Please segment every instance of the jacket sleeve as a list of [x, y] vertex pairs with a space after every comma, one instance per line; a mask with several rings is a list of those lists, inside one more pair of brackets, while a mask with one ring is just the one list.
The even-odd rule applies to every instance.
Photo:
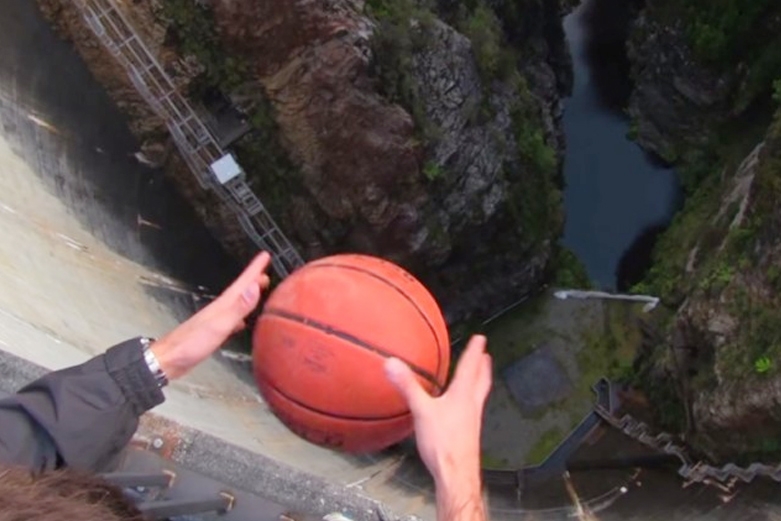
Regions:
[[138, 339], [131, 339], [118, 345], [80, 365], [53, 372], [26, 386], [16, 394], [0, 401], [0, 462], [25, 466], [37, 472], [65, 466], [92, 471], [104, 470], [129, 442], [138, 425], [139, 417], [146, 411], [163, 402], [164, 398], [154, 377], [144, 361], [142, 344]]

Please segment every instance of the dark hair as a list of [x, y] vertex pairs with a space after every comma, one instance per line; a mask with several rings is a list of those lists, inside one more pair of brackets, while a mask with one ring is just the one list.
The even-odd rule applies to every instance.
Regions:
[[18, 467], [2, 467], [0, 471], [0, 521], [147, 521], [147, 520], [131, 501], [127, 499], [119, 488], [92, 474], [66, 469], [36, 474], [27, 469]]

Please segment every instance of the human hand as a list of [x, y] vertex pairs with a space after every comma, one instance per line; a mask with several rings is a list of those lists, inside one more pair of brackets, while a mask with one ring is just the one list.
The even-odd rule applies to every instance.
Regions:
[[255, 257], [236, 280], [216, 299], [179, 326], [152, 344], [151, 348], [167, 377], [172, 380], [181, 377], [210, 356], [232, 335], [245, 327], [244, 318], [255, 309], [260, 301], [262, 291], [268, 288], [270, 281], [265, 273], [272, 257], [266, 252], [262, 252]]
[[485, 515], [480, 492], [480, 436], [484, 406], [492, 383], [491, 357], [485, 351], [487, 339], [483, 336], [474, 336], [470, 340], [458, 363], [454, 377], [446, 392], [440, 397], [433, 397], [425, 391], [407, 365], [395, 358], [388, 359], [385, 364], [386, 373], [391, 381], [405, 398], [413, 416], [418, 450], [423, 461], [435, 480], [439, 519], [482, 519]]

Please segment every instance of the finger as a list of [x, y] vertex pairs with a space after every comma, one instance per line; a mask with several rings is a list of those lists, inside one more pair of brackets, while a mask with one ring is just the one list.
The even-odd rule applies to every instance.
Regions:
[[485, 353], [486, 339], [483, 335], [474, 335], [470, 340], [458, 363], [452, 383], [450, 388], [455, 392], [469, 392], [474, 385], [480, 371], [482, 356]]
[[492, 383], [492, 361], [491, 357], [488, 353], [484, 353], [481, 361], [479, 374], [476, 385], [476, 396], [480, 404], [484, 403], [490, 391]]
[[387, 358], [384, 364], [384, 369], [389, 380], [397, 389], [405, 399], [411, 412], [415, 415], [420, 412], [431, 397], [422, 387], [407, 364], [396, 358]]
[[268, 275], [264, 274], [260, 276], [259, 283], [261, 289], [264, 290], [268, 289], [270, 285], [270, 278]]
[[244, 320], [239, 320], [234, 326], [233, 330], [232, 330], [231, 334], [235, 334], [243, 330], [246, 326], [246, 324]]
[[271, 258], [268, 252], [262, 252], [253, 259], [239, 276], [225, 291], [226, 294], [242, 293], [250, 284], [257, 284], [261, 281], [261, 277], [265, 276], [265, 272], [270, 263]]
[[251, 282], [243, 291], [240, 299], [239, 312], [242, 318], [244, 317], [256, 308], [260, 300], [261, 290], [260, 285], [256, 282]]

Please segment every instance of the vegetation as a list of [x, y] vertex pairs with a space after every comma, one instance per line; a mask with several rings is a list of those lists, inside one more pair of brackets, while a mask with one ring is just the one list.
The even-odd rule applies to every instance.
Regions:
[[[695, 289], [710, 290], [725, 285], [735, 266], [739, 267], [740, 255], [718, 258], [715, 254], [728, 234], [732, 232], [733, 250], [743, 250], [736, 241], [746, 241], [746, 230], [729, 230], [729, 225], [738, 208], [733, 208], [717, 220], [724, 197], [733, 186], [732, 176], [724, 176], [722, 172], [735, 172], [739, 165], [762, 138], [766, 128], [764, 120], [744, 125], [732, 123], [714, 132], [708, 144], [701, 149], [688, 152], [682, 156], [678, 169], [679, 177], [687, 195], [684, 206], [674, 218], [669, 228], [661, 235], [654, 248], [652, 266], [644, 281], [636, 285], [631, 291], [637, 293], [658, 295], [669, 307], [676, 307]], [[691, 260], [698, 269], [696, 277], [686, 271]]]
[[578, 356], [579, 367], [582, 374], [580, 386], [581, 395], [591, 396], [591, 387], [599, 378], [604, 376], [616, 381], [623, 381], [630, 378], [633, 362], [642, 342], [642, 338], [635, 313], [636, 308], [623, 302], [604, 302], [604, 324], [600, 327], [586, 331], [584, 335], [585, 346]]
[[413, 55], [425, 47], [427, 40], [427, 29], [434, 20], [434, 14], [426, 1], [408, 0], [367, 0], [366, 5], [367, 12], [378, 24], [372, 43], [375, 59], [374, 63], [375, 73], [380, 80], [380, 87], [383, 95], [391, 102], [400, 104], [411, 114], [421, 135], [424, 140], [432, 140], [437, 130], [428, 122], [417, 84], [413, 74]]
[[494, 370], [500, 371], [520, 359], [529, 354], [542, 345], [556, 333], [548, 330], [544, 325], [548, 312], [547, 307], [548, 297], [533, 297], [515, 309], [500, 317], [486, 327], [475, 329], [489, 335], [490, 340], [488, 348], [493, 360]]
[[260, 83], [253, 77], [247, 64], [238, 57], [227, 55], [216, 32], [211, 9], [205, 4], [188, 0], [168, 0], [162, 3], [157, 15], [169, 28], [169, 38], [180, 54], [194, 57], [205, 71], [189, 84], [189, 98], [200, 102], [205, 96], [215, 93], [228, 95], [242, 85], [253, 82], [257, 85], [258, 98], [247, 118], [253, 130], [233, 145], [234, 152], [247, 173], [250, 184], [257, 185], [258, 192], [263, 193], [263, 202], [274, 216], [283, 216], [291, 195], [300, 181], [300, 174], [291, 162], [278, 139], [278, 130], [271, 102], [262, 94]]
[[527, 453], [525, 459], [527, 465], [537, 465], [542, 463], [558, 445], [563, 439], [565, 435], [558, 427], [553, 427], [544, 432], [537, 441]]
[[200, 88], [216, 86], [224, 92], [229, 92], [245, 81], [248, 75], [246, 64], [234, 57], [225, 54], [216, 32], [211, 9], [203, 3], [186, 0], [167, 0], [161, 3], [158, 17], [167, 22], [170, 37], [180, 53], [186, 56], [194, 56], [205, 70], [203, 75], [195, 85]]
[[590, 289], [594, 287], [589, 277], [585, 267], [573, 251], [561, 245], [557, 246], [553, 264], [553, 284], [557, 287], [571, 289]]
[[773, 99], [776, 103], [781, 104], [781, 79], [776, 79], [773, 84]]
[[435, 162], [433, 161], [428, 161], [425, 165], [423, 169], [423, 174], [429, 181], [433, 181], [440, 178], [444, 172], [444, 168]]
[[[657, 244], [654, 254], [654, 265], [644, 283], [635, 290], [650, 291], [660, 296], [670, 309], [676, 309], [685, 298], [696, 297], [710, 299], [715, 309], [723, 309], [737, 325], [733, 333], [725, 339], [726, 344], [716, 348], [705, 346], [696, 375], [691, 381], [692, 392], [715, 385], [715, 370], [717, 366], [721, 377], [734, 379], [761, 378], [778, 374], [777, 360], [781, 359], [781, 271], [778, 267], [779, 259], [773, 254], [781, 226], [778, 203], [781, 198], [781, 108], [765, 137], [765, 146], [755, 173], [748, 210], [740, 227], [729, 226], [740, 207], [737, 201], [727, 208], [722, 207], [725, 197], [734, 187], [733, 173], [739, 163], [759, 140], [753, 130], [749, 140], [720, 141], [725, 144], [710, 160], [711, 168], [693, 165], [702, 171], [694, 177], [693, 188], [684, 208]], [[680, 409], [673, 397], [648, 396], [652, 399], [665, 399], [669, 406], [666, 421], [672, 424], [683, 422]], [[647, 367], [638, 371], [637, 379], [642, 382], [651, 369]], [[648, 393], [661, 392], [652, 383], [644, 386]], [[772, 291], [757, 291], [756, 284], [760, 284]], [[663, 357], [666, 348], [662, 348], [655, 358]]]
[[556, 181], [558, 166], [558, 160], [554, 149], [546, 142], [540, 122], [539, 109], [534, 102], [524, 80], [517, 77], [518, 96], [511, 113], [518, 152], [522, 160], [522, 168], [525, 172], [520, 172], [518, 167], [508, 166], [505, 173], [507, 179], [510, 183], [510, 211], [518, 225], [534, 245], [540, 245], [546, 240], [556, 235], [563, 225], [562, 195]]
[[668, 20], [680, 21], [682, 26], [686, 28], [689, 41], [696, 55], [702, 62], [722, 71], [733, 71], [739, 64], [746, 72], [735, 101], [736, 109], [741, 110], [747, 108], [752, 102], [770, 93], [773, 83], [781, 69], [781, 34], [778, 30], [777, 19], [781, 12], [781, 5], [775, 0], [753, 0], [749, 2], [742, 0], [664, 0], [660, 8]]
[[505, 43], [501, 24], [493, 9], [481, 1], [476, 3], [473, 9], [462, 9], [457, 26], [460, 32], [467, 36], [471, 41], [476, 62], [483, 81], [489, 84], [494, 80], [508, 80], [516, 71], [516, 55], [512, 48]]
[[481, 454], [481, 468], [486, 469], [504, 469], [507, 465], [507, 461], [493, 456], [484, 451]]
[[[538, 247], [557, 234], [563, 223], [560, 191], [556, 185], [558, 158], [553, 147], [548, 144], [541, 122], [541, 115], [525, 81], [517, 71], [517, 53], [506, 41], [502, 25], [494, 10], [485, 0], [469, 0], [458, 4], [455, 15], [449, 21], [470, 39], [484, 89], [482, 103], [475, 104], [472, 124], [478, 124], [494, 114], [489, 102], [490, 85], [497, 80], [514, 86], [518, 94], [512, 110], [513, 130], [521, 162], [507, 162], [502, 173], [511, 188], [508, 197], [510, 213], [516, 226], [529, 241], [526, 246]], [[427, 145], [437, 139], [438, 129], [428, 121], [417, 83], [413, 73], [413, 56], [429, 44], [430, 25], [434, 22], [433, 5], [427, 1], [405, 0], [368, 0], [366, 4], [367, 13], [377, 22], [378, 28], [374, 37], [375, 68], [383, 95], [388, 99], [405, 107], [413, 117], [421, 141]], [[438, 179], [444, 174], [442, 167], [433, 162], [426, 162], [422, 173], [429, 182]]]

